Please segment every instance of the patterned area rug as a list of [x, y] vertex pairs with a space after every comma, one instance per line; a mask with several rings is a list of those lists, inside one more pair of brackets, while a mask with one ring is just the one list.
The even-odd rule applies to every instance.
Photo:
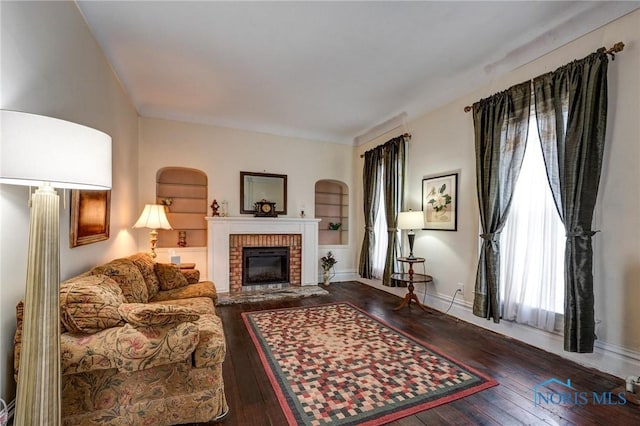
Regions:
[[469, 395], [496, 385], [494, 381], [443, 354], [348, 303], [334, 304], [243, 313], [243, 318], [290, 425], [380, 425]]

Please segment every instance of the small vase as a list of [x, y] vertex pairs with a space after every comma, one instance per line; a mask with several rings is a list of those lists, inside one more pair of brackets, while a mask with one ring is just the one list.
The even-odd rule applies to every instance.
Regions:
[[323, 285], [328, 286], [329, 286], [330, 283], [329, 272], [328, 270], [324, 270], [323, 273]]
[[186, 239], [186, 231], [179, 231], [178, 236], [179, 234], [179, 238], [177, 244], [180, 247], [186, 247], [187, 244]]

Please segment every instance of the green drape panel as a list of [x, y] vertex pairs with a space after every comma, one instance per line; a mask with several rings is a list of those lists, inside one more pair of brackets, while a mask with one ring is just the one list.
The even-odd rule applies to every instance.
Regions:
[[388, 232], [388, 244], [386, 253], [382, 284], [387, 286], [391, 286], [391, 275], [396, 268], [397, 260], [397, 255], [399, 252], [399, 242], [397, 228], [397, 216], [401, 209], [402, 205], [404, 190], [405, 170], [405, 142], [404, 137], [400, 136], [389, 141], [384, 145], [384, 158], [383, 162], [385, 190], [385, 213]]
[[564, 224], [567, 238], [565, 252], [565, 309], [564, 350], [572, 352], [593, 352], [595, 337], [595, 328], [592, 259], [592, 232], [591, 227], [599, 184], [604, 147], [607, 113], [607, 76], [608, 58], [602, 49], [581, 60], [575, 61], [552, 72], [534, 79], [534, 87], [537, 121], [545, 160], [547, 175], [558, 211]]
[[365, 156], [363, 172], [363, 200], [365, 224], [365, 232], [361, 252], [359, 266], [359, 273], [362, 278], [373, 278], [373, 265], [372, 263], [375, 238], [374, 226], [376, 218], [376, 213], [379, 207], [379, 189], [381, 181], [382, 149], [375, 149], [365, 152]]
[[499, 283], [500, 258], [499, 235], [504, 226], [518, 175], [521, 168], [526, 144], [530, 111], [531, 83], [527, 82], [512, 87], [507, 90], [480, 101], [473, 105], [473, 114], [475, 136], [477, 191], [483, 242], [481, 248], [476, 279], [473, 312], [477, 317], [492, 318], [497, 324], [500, 318]]

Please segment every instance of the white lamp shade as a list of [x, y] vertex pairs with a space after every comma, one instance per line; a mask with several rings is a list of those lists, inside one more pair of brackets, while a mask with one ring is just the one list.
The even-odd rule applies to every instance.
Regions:
[[398, 229], [407, 229], [411, 230], [420, 229], [424, 228], [424, 215], [422, 211], [409, 211], [405, 212], [400, 212], [398, 215]]
[[89, 189], [110, 189], [112, 184], [111, 137], [103, 132], [78, 124], [54, 118], [34, 114], [4, 110], [0, 110], [0, 183], [17, 185], [40, 186], [45, 182], [56, 188]]
[[165, 205], [150, 204], [146, 204], [142, 213], [136, 223], [134, 224], [133, 228], [165, 229], [172, 229], [165, 213]]

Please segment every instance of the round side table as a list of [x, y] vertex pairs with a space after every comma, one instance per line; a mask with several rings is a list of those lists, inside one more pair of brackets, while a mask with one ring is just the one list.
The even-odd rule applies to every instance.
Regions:
[[391, 275], [391, 279], [408, 283], [408, 291], [400, 305], [393, 309], [395, 310], [399, 310], [406, 306], [410, 306], [412, 299], [418, 307], [426, 312], [426, 307], [421, 304], [417, 296], [414, 292], [414, 283], [425, 283], [432, 282], [433, 280], [432, 276], [425, 274], [414, 273], [413, 264], [418, 263], [425, 263], [425, 258], [415, 258], [401, 257], [397, 259], [400, 262], [409, 264], [409, 271], [406, 273], [395, 273]]

